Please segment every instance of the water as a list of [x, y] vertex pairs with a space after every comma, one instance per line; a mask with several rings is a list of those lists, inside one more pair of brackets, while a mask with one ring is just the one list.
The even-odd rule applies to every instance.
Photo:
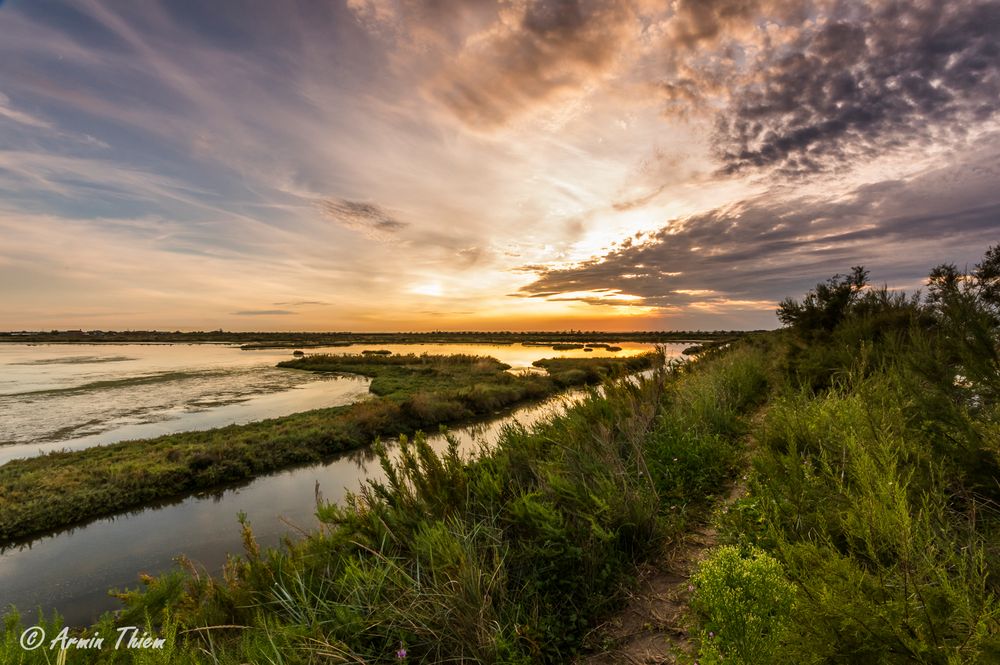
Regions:
[[[30, 622], [38, 606], [49, 612], [56, 609], [71, 626], [91, 623], [103, 611], [119, 608], [121, 604], [107, 593], [110, 588], [136, 587], [139, 573], [157, 574], [171, 569], [178, 554], [183, 554], [213, 574], [220, 571], [228, 553], [241, 552], [241, 534], [236, 515], [245, 511], [261, 546], [276, 546], [284, 536], [314, 529], [318, 523], [314, 515], [317, 482], [324, 501], [341, 502], [348, 491], [357, 490], [367, 478], [384, 478], [380, 464], [367, 449], [347, 452], [328, 462], [285, 471], [257, 478], [245, 485], [97, 521], [6, 550], [0, 554], [0, 609], [15, 604]], [[453, 431], [465, 454], [494, 441], [502, 425], [516, 420], [526, 426], [561, 410], [565, 403], [581, 393], [572, 393], [521, 409], [486, 424]], [[443, 450], [448, 442], [438, 434], [430, 439], [435, 449]]]
[[[309, 531], [317, 525], [314, 513], [317, 482], [324, 500], [338, 502], [369, 478], [380, 478], [383, 471], [368, 450], [347, 452], [329, 461], [260, 477], [246, 484], [124, 514], [53, 534], [0, 552], [0, 611], [13, 603], [30, 619], [38, 607], [49, 613], [56, 609], [72, 626], [90, 623], [102, 612], [121, 605], [106, 594], [109, 588], [136, 587], [139, 573], [157, 574], [169, 570], [180, 553], [212, 573], [219, 572], [227, 554], [241, 551], [240, 527], [235, 516], [245, 511], [262, 546], [277, 545], [283, 537]], [[236, 386], [254, 385], [242, 375], [247, 368], [270, 372], [274, 362], [290, 357], [290, 350], [245, 351], [223, 346], [160, 346], [94, 347], [21, 347], [20, 356], [0, 346], [4, 358], [32, 356], [31, 360], [78, 358], [135, 358], [131, 360], [51, 362], [13, 366], [52, 370], [43, 376], [23, 377], [22, 385], [88, 386], [106, 398], [126, 399], [93, 387], [94, 376], [126, 362], [137, 362], [145, 372], [174, 372], [181, 363], [187, 372], [230, 370]], [[325, 383], [313, 381], [276, 391], [252, 394], [244, 402], [230, 402], [190, 412], [165, 398], [158, 407], [188, 425], [197, 422], [209, 427], [227, 423], [233, 406], [278, 408], [267, 399], [275, 400], [291, 412], [314, 407], [309, 385], [320, 384], [319, 393], [331, 386], [348, 385], [334, 380]], [[576, 392], [526, 407], [481, 425], [459, 429], [453, 433], [465, 453], [493, 443], [502, 425], [515, 420], [527, 426], [560, 410], [580, 393]], [[515, 367], [527, 367], [536, 358], [578, 354], [582, 351], [555, 352], [541, 347], [466, 345], [379, 346], [393, 351], [492, 355]], [[147, 423], [118, 425], [91, 436], [132, 438], [130, 427], [181, 425], [168, 419]], [[6, 362], [0, 386], [4, 398], [29, 392], [12, 390]], [[636, 344], [618, 354], [638, 353], [650, 347]], [[434, 447], [440, 450], [447, 444], [440, 436], [431, 438]], [[358, 352], [361, 348], [337, 347], [329, 352]], [[214, 365], [200, 367], [192, 362], [201, 358]], [[301, 395], [311, 405], [303, 407], [296, 401]], [[2, 427], [8, 427], [6, 412], [1, 412]], [[133, 389], [145, 390], [143, 383], [132, 383]], [[67, 442], [56, 440], [51, 444], [62, 447]], [[205, 393], [196, 399], [210, 400]], [[118, 380], [130, 377], [119, 373]]]
[[237, 348], [220, 345], [0, 345], [0, 465], [12, 459], [63, 449], [78, 449], [125, 440], [147, 438], [164, 434], [243, 423], [321, 407], [348, 404], [368, 396], [369, 379], [358, 377], [331, 377], [274, 367], [278, 361], [290, 358], [292, 353], [244, 354]]
[[[217, 344], [57, 345], [0, 344], [0, 463], [55, 450], [75, 449], [190, 430], [201, 430], [281, 416], [317, 408], [348, 404], [366, 397], [370, 380], [359, 377], [334, 377], [274, 367], [279, 361], [292, 359], [292, 349], [242, 350], [233, 346]], [[571, 350], [558, 352], [546, 348], [515, 345], [427, 344], [377, 346], [396, 353], [492, 355], [516, 369], [530, 368], [533, 361], [545, 357], [584, 357], [637, 354], [650, 349], [650, 344], [624, 344], [621, 352]], [[371, 346], [357, 346], [310, 349], [309, 353], [356, 354]]]

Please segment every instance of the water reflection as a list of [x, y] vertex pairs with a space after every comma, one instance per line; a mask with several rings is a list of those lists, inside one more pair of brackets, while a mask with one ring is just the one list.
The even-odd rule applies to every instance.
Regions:
[[[348, 491], [356, 491], [366, 479], [384, 479], [383, 471], [369, 448], [345, 453], [324, 463], [282, 471], [221, 490], [212, 491], [109, 518], [38, 539], [0, 552], [0, 609], [14, 603], [29, 622], [38, 606], [46, 612], [56, 610], [72, 625], [90, 624], [101, 612], [118, 607], [118, 601], [106, 595], [109, 588], [135, 586], [140, 573], [158, 574], [172, 568], [174, 558], [182, 553], [212, 573], [220, 570], [228, 554], [241, 551], [241, 539], [237, 513], [246, 513], [262, 546], [276, 546], [283, 537], [315, 528], [315, 492], [317, 483], [326, 501], [342, 502]], [[493, 443], [502, 428], [515, 421], [528, 426], [565, 408], [566, 404], [583, 394], [578, 391], [517, 410], [488, 422], [454, 430], [463, 455]], [[490, 347], [509, 350], [509, 356], [487, 351], [485, 345], [470, 345], [467, 351], [460, 350], [461, 345], [404, 346], [407, 351], [446, 353], [465, 352], [496, 356], [513, 365], [513, 359], [551, 357], [559, 354], [545, 348]], [[129, 360], [103, 363], [71, 363], [74, 367], [126, 364]], [[448, 442], [440, 435], [431, 437], [431, 444], [440, 451]], [[109, 356], [133, 357], [140, 354], [129, 346], [129, 354], [108, 349]], [[627, 352], [638, 353], [650, 347], [634, 344]], [[254, 355], [266, 352], [242, 352], [222, 347], [222, 351]], [[40, 367], [61, 367], [60, 363], [49, 363]], [[76, 350], [75, 356], [94, 355]], [[670, 351], [679, 356], [680, 345]]]
[[[292, 349], [243, 350], [234, 346], [217, 344], [53, 345], [0, 344], [0, 462], [62, 449], [74, 450], [115, 442], [251, 422], [307, 410], [351, 403], [367, 396], [367, 378], [336, 378], [274, 367], [280, 361], [292, 358]], [[378, 345], [394, 353], [491, 355], [512, 366], [512, 371], [534, 371], [530, 363], [544, 357], [589, 357], [633, 355], [651, 349], [650, 345], [625, 343], [617, 354], [600, 348], [587, 354], [580, 349], [557, 351], [542, 346], [463, 344]], [[308, 353], [359, 354], [367, 345], [308, 349]]]
[[[384, 479], [382, 469], [371, 449], [359, 449], [341, 454], [328, 462], [290, 470], [255, 479], [242, 485], [203, 494], [95, 522], [11, 548], [0, 554], [0, 606], [15, 605], [30, 619], [36, 606], [48, 611], [57, 610], [72, 625], [83, 625], [95, 619], [101, 612], [118, 607], [118, 601], [106, 595], [109, 588], [135, 586], [140, 573], [158, 574], [172, 568], [174, 558], [181, 553], [213, 573], [221, 569], [228, 553], [240, 551], [241, 541], [236, 515], [245, 511], [262, 546], [277, 546], [283, 537], [314, 529], [318, 525], [314, 514], [317, 483], [325, 501], [342, 502], [348, 492], [357, 490], [365, 479]], [[515, 421], [528, 426], [559, 411], [582, 393], [575, 392], [515, 411], [489, 422], [452, 431], [465, 455], [493, 442], [501, 428]], [[442, 451], [448, 444], [442, 435], [428, 437], [434, 448]], [[390, 454], [396, 456], [399, 446], [390, 446]]]

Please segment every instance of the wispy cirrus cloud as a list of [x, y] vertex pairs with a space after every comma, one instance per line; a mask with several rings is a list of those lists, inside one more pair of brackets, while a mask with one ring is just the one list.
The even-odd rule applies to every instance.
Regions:
[[49, 121], [24, 111], [16, 109], [12, 106], [10, 98], [0, 92], [0, 119], [4, 119], [13, 122], [30, 127], [44, 129], [51, 129], [53, 126]]

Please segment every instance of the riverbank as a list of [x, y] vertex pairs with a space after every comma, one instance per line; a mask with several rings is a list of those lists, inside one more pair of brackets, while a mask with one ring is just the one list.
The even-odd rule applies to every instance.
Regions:
[[[998, 248], [969, 276], [943, 265], [932, 273], [927, 297], [912, 297], [866, 286], [862, 269], [821, 284], [802, 301], [784, 300], [778, 312], [788, 328], [705, 351], [675, 371], [611, 384], [545, 424], [505, 429], [495, 446], [469, 461], [453, 446], [438, 454], [421, 438], [403, 442], [396, 458], [377, 448], [385, 475], [339, 505], [320, 503], [318, 530], [276, 549], [259, 547], [250, 524], [243, 524], [244, 556], [231, 558], [221, 579], [207, 576], [191, 565], [167, 575], [145, 578], [141, 589], [121, 594], [125, 609], [76, 634], [109, 634], [124, 626], [141, 626], [170, 643], [171, 653], [115, 654], [119, 663], [211, 662], [216, 663], [413, 662], [566, 663], [587, 651], [615, 648], [590, 631], [621, 607], [643, 562], [669, 569], [685, 539], [700, 526], [735, 480], [746, 476], [747, 493], [713, 517], [718, 539], [683, 588], [683, 637], [662, 635], [656, 658], [719, 663], [994, 663], [1000, 653], [1000, 487], [1000, 255]], [[20, 622], [12, 616], [2, 636], [0, 655], [19, 665], [47, 662], [48, 654], [19, 648]], [[94, 653], [66, 651], [66, 664], [100, 662]], [[391, 396], [395, 381], [389, 373], [380, 390]], [[58, 631], [58, 620], [49, 620], [42, 629]]]
[[[676, 536], [711, 500], [708, 496], [734, 472], [744, 415], [764, 393], [764, 355], [750, 347], [691, 369], [614, 384], [539, 427], [505, 429], [494, 447], [468, 463], [453, 449], [437, 455], [420, 439], [404, 446], [396, 462], [384, 456], [385, 480], [373, 483], [343, 506], [325, 505], [318, 511], [323, 527], [295, 545], [262, 552], [249, 528], [244, 536], [248, 559], [231, 561], [221, 581], [183, 572], [149, 580], [145, 593], [126, 595], [127, 612], [87, 629], [90, 634], [148, 615], [160, 634], [174, 634], [173, 662], [195, 662], [207, 644], [218, 662], [309, 662], [315, 646], [335, 662], [348, 657], [391, 661], [402, 647], [413, 661], [458, 657], [509, 662], [559, 661], [577, 649], [587, 623], [615, 604], [634, 564], [658, 544]], [[554, 374], [579, 372], [582, 368], [560, 363]], [[316, 611], [336, 613], [337, 619], [307, 619]], [[87, 661], [94, 654], [69, 654], [69, 663]], [[378, 389], [391, 395], [392, 376]], [[199, 629], [224, 624], [245, 629]]]
[[[162, 575], [174, 570], [176, 557], [183, 554], [197, 565], [202, 574], [221, 575], [228, 556], [243, 551], [238, 515], [243, 514], [253, 524], [254, 534], [261, 547], [279, 547], [286, 538], [298, 539], [320, 526], [315, 514], [317, 491], [324, 501], [343, 503], [348, 493], [356, 492], [370, 480], [386, 479], [378, 457], [370, 446], [339, 453], [321, 461], [264, 474], [244, 482], [93, 521], [36, 538], [18, 546], [0, 550], [0, 616], [10, 603], [19, 608], [26, 622], [35, 622], [39, 608], [47, 616], [57, 611], [70, 627], [90, 626], [105, 612], [121, 608], [120, 602], [107, 594], [109, 589], [134, 588], [141, 574]], [[446, 433], [427, 434], [427, 441], [438, 454], [447, 450], [449, 438], [457, 441], [464, 460], [492, 447], [503, 430], [517, 423], [528, 427], [558, 414], [587, 394], [587, 387], [560, 392], [547, 399], [504, 410], [502, 415], [462, 426], [449, 427]], [[388, 438], [384, 442], [390, 458], [397, 459], [399, 444]], [[66, 552], [72, 552], [72, 565], [68, 565]]]
[[507, 366], [492, 359], [472, 356], [416, 357], [335, 356], [316, 366], [322, 357], [313, 356], [292, 362], [293, 366], [325, 372], [344, 372], [371, 377], [374, 399], [345, 406], [311, 411], [244, 425], [191, 432], [12, 461], [0, 467], [0, 541], [9, 542], [99, 517], [239, 481], [292, 465], [314, 462], [336, 452], [368, 445], [377, 438], [465, 422], [532, 400], [543, 398], [566, 388], [596, 382], [611, 373], [637, 371], [654, 363], [652, 356], [551, 361], [551, 375], [513, 375], [505, 371]]

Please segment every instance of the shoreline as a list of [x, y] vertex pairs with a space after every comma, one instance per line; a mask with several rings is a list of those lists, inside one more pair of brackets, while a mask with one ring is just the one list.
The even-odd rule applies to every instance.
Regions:
[[322, 371], [344, 371], [372, 378], [371, 399], [249, 423], [117, 443], [11, 461], [0, 468], [0, 544], [7, 546], [47, 533], [163, 501], [182, 498], [302, 464], [319, 462], [333, 454], [370, 445], [376, 439], [436, 429], [442, 425], [459, 425], [493, 417], [495, 412], [548, 397], [569, 388], [597, 383], [616, 371], [633, 372], [653, 364], [652, 355], [623, 358], [553, 359], [538, 362], [548, 366], [550, 375], [515, 376], [506, 372], [507, 366], [494, 360], [464, 356], [435, 356], [421, 360], [423, 366], [407, 368], [404, 362], [416, 356], [383, 358], [333, 356]]

